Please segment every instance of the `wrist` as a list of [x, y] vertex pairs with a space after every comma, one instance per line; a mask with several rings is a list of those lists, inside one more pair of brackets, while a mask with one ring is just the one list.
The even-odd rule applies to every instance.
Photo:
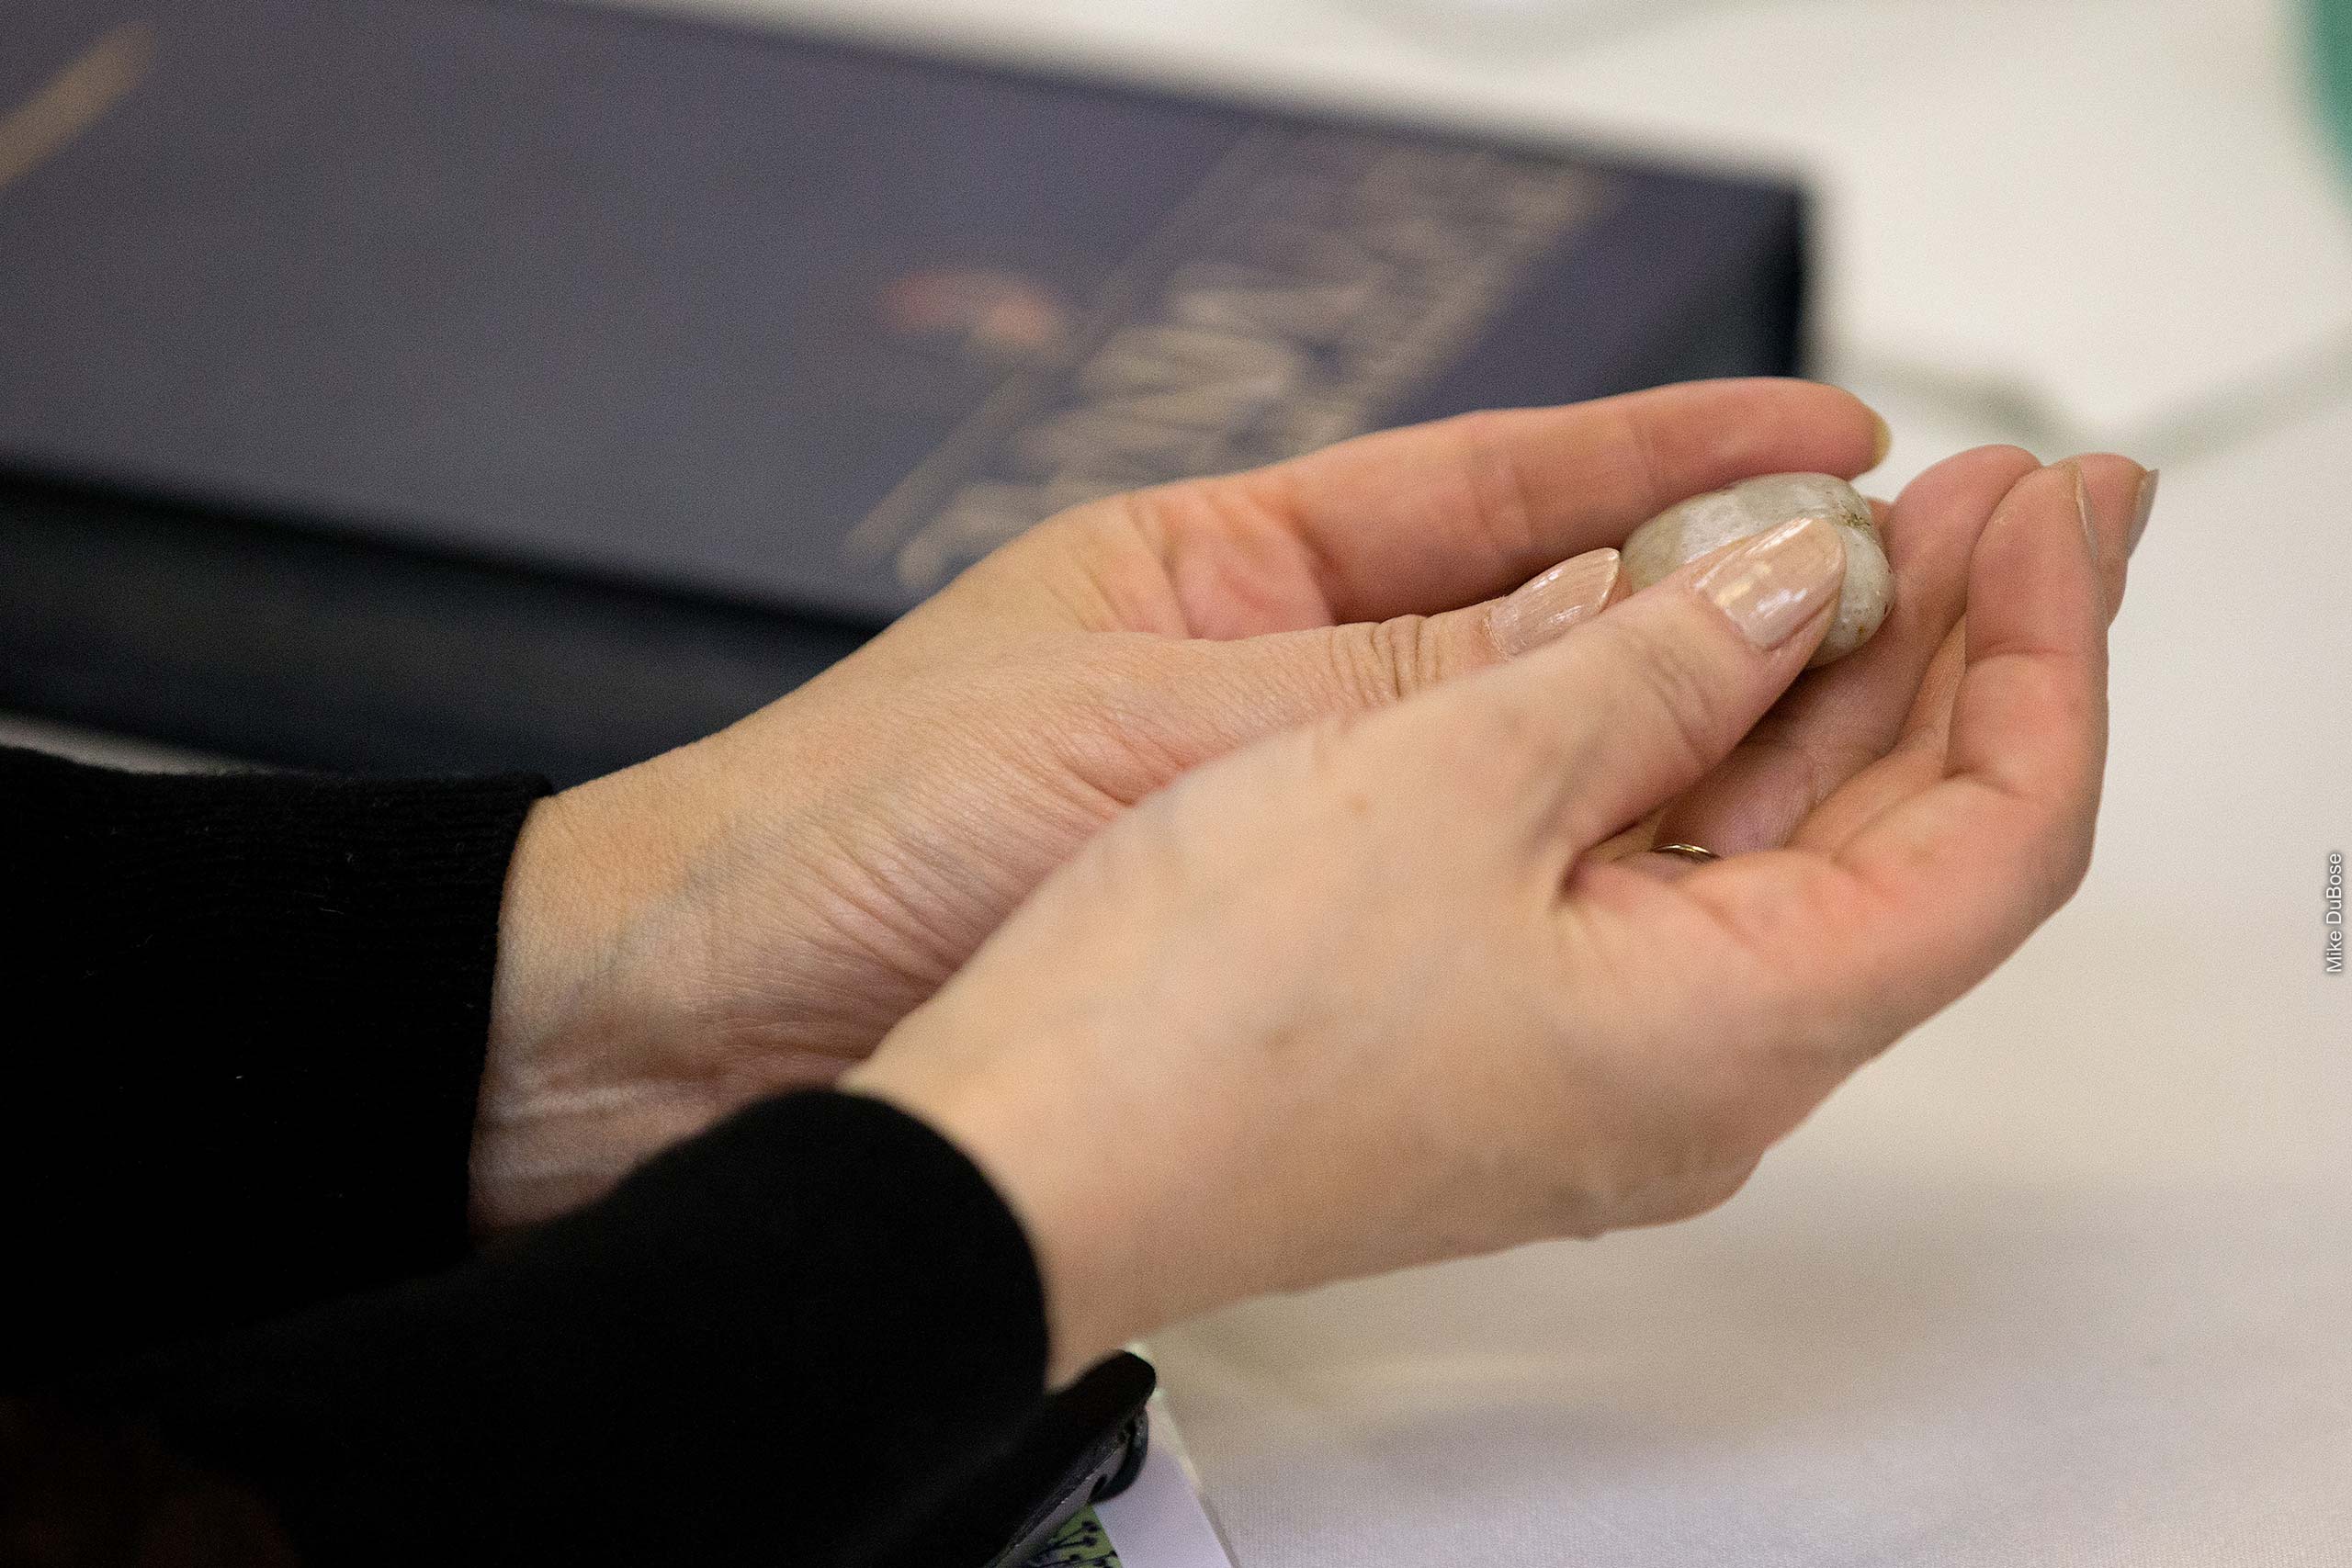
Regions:
[[[1143, 1256], [1130, 1242], [1152, 1228], [1139, 1192], [1117, 1169], [1116, 1146], [1088, 1130], [1107, 1126], [1067, 1079], [1000, 1055], [984, 1034], [947, 1021], [934, 1006], [910, 1016], [871, 1059], [842, 1075], [837, 1088], [886, 1100], [932, 1128], [971, 1160], [1014, 1216], [1028, 1241], [1046, 1303], [1049, 1346], [1048, 1385], [1060, 1386], [1121, 1346], [1163, 1325], [1168, 1317], [1156, 1302]], [[958, 1032], [953, 1043], [917, 1042], [950, 1026]]]
[[690, 1027], [704, 943], [678, 887], [684, 883], [695, 824], [705, 818], [698, 760], [677, 752], [547, 797], [533, 807], [515, 842], [503, 900], [473, 1155], [473, 1199], [478, 1225], [492, 1231], [534, 1222], [594, 1196], [644, 1155], [695, 1128], [689, 1096], [663, 1093], [643, 1070], [662, 1038]]

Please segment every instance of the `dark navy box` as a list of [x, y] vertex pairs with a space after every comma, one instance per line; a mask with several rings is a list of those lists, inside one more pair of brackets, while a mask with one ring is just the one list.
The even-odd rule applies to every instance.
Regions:
[[1498, 145], [1403, 127], [1303, 118], [577, 6], [239, 0], [17, 0], [0, 52], [0, 705], [281, 762], [379, 768], [530, 766], [570, 779], [628, 762], [728, 722], [802, 680], [1004, 537], [1065, 504], [1122, 488], [1257, 464], [1371, 428], [1485, 406], [1565, 401], [1696, 375], [1790, 372], [1796, 357], [1804, 243], [1798, 192], [1557, 148]]

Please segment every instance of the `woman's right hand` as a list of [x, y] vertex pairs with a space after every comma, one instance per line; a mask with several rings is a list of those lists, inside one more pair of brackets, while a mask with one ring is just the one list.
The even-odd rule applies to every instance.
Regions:
[[1584, 1235], [1695, 1214], [1731, 1195], [1764, 1152], [1860, 1064], [1983, 977], [2073, 892], [2087, 864], [2104, 752], [2107, 617], [2120, 583], [2139, 469], [2114, 458], [1943, 488], [1973, 539], [1963, 643], [1937, 705], [1895, 750], [1829, 795], [1783, 848], [1736, 856], [1677, 877], [1601, 862], [1589, 852], [1717, 767], [1804, 667], [1836, 595], [1840, 558], [1826, 525], [1803, 525], [1697, 562], [1545, 649], [1381, 709], [1275, 737], [1188, 775], [1097, 837], [842, 1085], [895, 1101], [958, 1143], [992, 1179], [1031, 1234], [1046, 1286], [1057, 1379], [1162, 1323], [1250, 1295], [1562, 1235]]

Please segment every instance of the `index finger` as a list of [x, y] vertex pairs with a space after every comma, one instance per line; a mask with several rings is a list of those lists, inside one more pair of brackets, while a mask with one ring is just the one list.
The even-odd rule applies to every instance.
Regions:
[[1816, 470], [1852, 478], [1883, 456], [1884, 424], [1856, 397], [1834, 387], [1795, 380], [1747, 379], [1690, 383], [1562, 407], [1485, 412], [1369, 435], [1250, 472], [1138, 495], [1141, 515], [1158, 520], [1171, 556], [1201, 544], [1239, 549], [1240, 558], [1264, 559], [1276, 551], [1302, 556], [1336, 624], [1457, 608], [1507, 591], [1557, 561], [1622, 539], [1634, 527], [1678, 501], [1762, 473]]

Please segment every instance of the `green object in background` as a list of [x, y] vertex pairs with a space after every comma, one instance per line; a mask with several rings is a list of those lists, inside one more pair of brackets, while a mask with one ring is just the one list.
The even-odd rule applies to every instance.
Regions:
[[2352, 164], [2352, 0], [2312, 0], [2314, 62], [2324, 108], [2339, 148], [2348, 164]]

